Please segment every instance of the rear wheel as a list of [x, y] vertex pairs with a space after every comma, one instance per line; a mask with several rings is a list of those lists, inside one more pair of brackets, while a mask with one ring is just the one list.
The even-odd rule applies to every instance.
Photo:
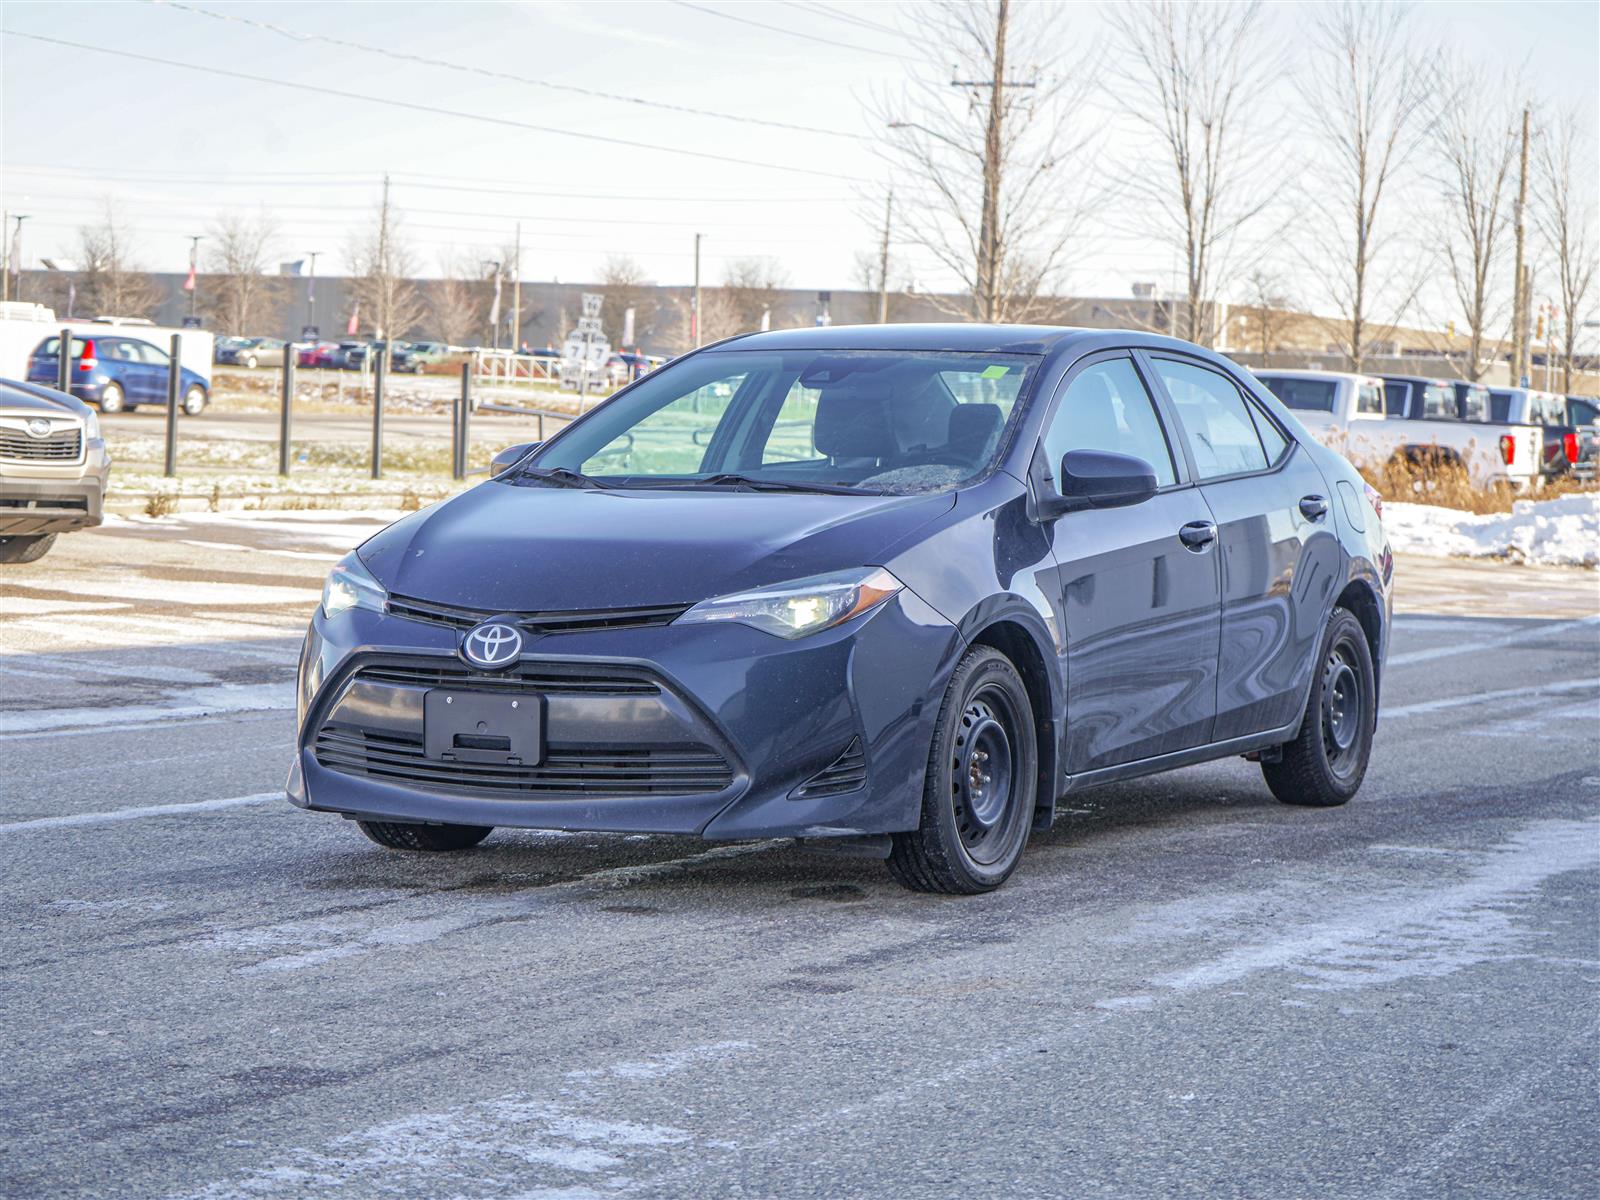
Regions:
[[99, 403], [102, 412], [108, 414], [121, 412], [125, 405], [125, 395], [121, 385], [114, 383], [107, 383], [102, 390]]
[[1010, 660], [993, 648], [980, 646], [966, 654], [954, 673], [934, 728], [919, 827], [915, 831], [895, 834], [888, 866], [897, 880], [912, 890], [974, 895], [997, 888], [1016, 868], [1031, 829], [1037, 786], [1037, 753], [1033, 715], [1025, 686]]
[[357, 821], [359, 828], [373, 842], [391, 849], [432, 852], [463, 850], [479, 844], [492, 832], [492, 827], [444, 824], [440, 825], [368, 821]]
[[46, 535], [0, 537], [0, 564], [16, 564], [31, 563], [43, 557], [53, 546], [58, 535], [53, 533]]
[[1294, 805], [1325, 807], [1345, 804], [1361, 786], [1370, 754], [1376, 715], [1376, 677], [1364, 630], [1353, 614], [1342, 608], [1335, 610], [1322, 639], [1319, 663], [1297, 739], [1283, 746], [1281, 760], [1261, 764], [1268, 787], [1281, 802]]

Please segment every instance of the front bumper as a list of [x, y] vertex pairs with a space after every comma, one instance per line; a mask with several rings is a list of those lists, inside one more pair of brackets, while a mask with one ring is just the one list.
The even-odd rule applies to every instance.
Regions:
[[101, 525], [103, 518], [103, 500], [109, 473], [109, 464], [102, 443], [91, 443], [89, 460], [80, 476], [62, 479], [36, 476], [20, 477], [5, 473], [5, 468], [0, 466], [0, 536], [32, 536], [63, 532]]
[[[871, 614], [826, 633], [790, 642], [744, 626], [666, 626], [549, 635], [531, 641], [515, 671], [483, 674], [457, 657], [458, 631], [386, 614], [352, 611], [328, 621], [318, 612], [306, 637], [300, 668], [300, 733], [287, 787], [290, 801], [305, 808], [376, 819], [591, 831], [686, 834], [715, 838], [858, 836], [916, 828], [931, 728], [961, 641], [953, 627], [918, 598], [904, 591]], [[427, 757], [423, 741], [423, 696], [431, 689], [516, 691], [543, 706], [544, 754], [538, 765], [454, 764]]]

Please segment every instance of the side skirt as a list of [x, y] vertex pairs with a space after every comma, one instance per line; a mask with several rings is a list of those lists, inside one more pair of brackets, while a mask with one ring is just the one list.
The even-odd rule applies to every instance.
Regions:
[[1300, 723], [1298, 716], [1294, 721], [1280, 728], [1149, 758], [1111, 766], [1063, 778], [1062, 795], [1101, 785], [1282, 745], [1296, 737]]

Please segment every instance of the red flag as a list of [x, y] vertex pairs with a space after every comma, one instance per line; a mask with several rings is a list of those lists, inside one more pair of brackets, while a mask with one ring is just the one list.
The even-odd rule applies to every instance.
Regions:
[[188, 275], [183, 285], [183, 290], [193, 292], [196, 286], [196, 269], [194, 263], [191, 263]]
[[347, 326], [347, 335], [352, 336], [357, 335], [359, 328], [359, 301], [357, 301], [350, 316]]

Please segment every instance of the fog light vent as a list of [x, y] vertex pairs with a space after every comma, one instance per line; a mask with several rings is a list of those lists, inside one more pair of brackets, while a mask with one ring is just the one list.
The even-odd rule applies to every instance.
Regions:
[[864, 786], [866, 775], [866, 765], [863, 747], [858, 736], [849, 745], [832, 763], [791, 792], [790, 799], [804, 799], [846, 793], [857, 790]]

